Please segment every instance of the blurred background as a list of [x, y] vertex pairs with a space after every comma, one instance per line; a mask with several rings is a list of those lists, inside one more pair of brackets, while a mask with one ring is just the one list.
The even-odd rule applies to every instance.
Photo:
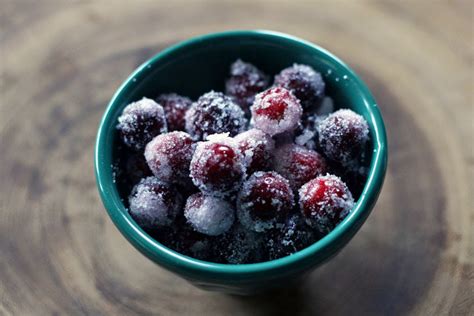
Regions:
[[[0, 0], [0, 315], [132, 315], [136, 314], [181, 315], [256, 315], [299, 314], [357, 315], [444, 314], [466, 315], [474, 313], [474, 202], [473, 102], [474, 72], [474, 6], [471, 1], [174, 1], [56, 1]], [[100, 118], [112, 94], [134, 68], [167, 46], [196, 35], [231, 29], [270, 29], [298, 36], [323, 46], [344, 60], [360, 74], [374, 94], [383, 113], [389, 138], [389, 167], [383, 191], [371, 216], [353, 240], [335, 259], [306, 278], [298, 288], [281, 290], [254, 297], [237, 297], [201, 291], [149, 261], [132, 248], [113, 225], [100, 202], [93, 173], [93, 147]]]

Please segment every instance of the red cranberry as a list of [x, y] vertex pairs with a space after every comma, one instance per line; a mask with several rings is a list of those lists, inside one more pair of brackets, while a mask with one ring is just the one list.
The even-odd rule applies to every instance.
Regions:
[[139, 101], [134, 102], [126, 106], [122, 114], [118, 119], [119, 122], [117, 126], [121, 138], [124, 144], [133, 149], [138, 150], [142, 150], [149, 141], [159, 134], [167, 132], [167, 125], [164, 113], [163, 107], [150, 99], [144, 98]]
[[129, 198], [129, 210], [130, 214], [134, 219], [138, 225], [145, 229], [151, 229], [164, 226], [170, 226], [173, 222], [176, 216], [181, 210], [183, 202], [181, 196], [174, 188], [154, 177], [149, 177], [141, 180], [139, 184], [134, 187]]
[[281, 219], [294, 207], [294, 197], [288, 181], [280, 175], [275, 172], [256, 172], [244, 183], [242, 189], [239, 194], [237, 203], [238, 207], [238, 216], [241, 223], [248, 229], [255, 231], [260, 232], [273, 227]]
[[189, 166], [194, 150], [194, 146], [192, 138], [187, 133], [176, 131], [157, 136], [146, 146], [145, 153], [146, 160], [153, 174], [161, 180], [167, 182], [179, 183], [189, 177]]
[[190, 167], [190, 174], [194, 184], [202, 191], [213, 196], [225, 196], [237, 190], [240, 185], [245, 174], [244, 158], [238, 149], [233, 139], [229, 138], [224, 134], [209, 136], [209, 141], [198, 143], [197, 147], [192, 159]]
[[302, 109], [298, 99], [289, 91], [280, 87], [271, 88], [257, 95], [251, 109], [254, 126], [272, 136], [284, 132], [294, 130], [297, 126], [302, 114]]
[[348, 215], [354, 205], [354, 201], [352, 195], [347, 186], [339, 177], [328, 174], [316, 178], [303, 185], [299, 191], [299, 200], [301, 211], [308, 225], [318, 229], [322, 233], [326, 233], [330, 231]]
[[350, 164], [362, 152], [367, 141], [369, 132], [367, 123], [363, 117], [348, 109], [341, 109], [331, 114], [319, 124], [319, 138], [320, 146], [325, 155], [329, 158], [339, 162], [344, 165]]
[[190, 225], [197, 231], [206, 235], [213, 236], [221, 235], [230, 229], [234, 221], [235, 215], [235, 209], [231, 204], [224, 200], [214, 197], [205, 195], [201, 193], [197, 193], [190, 196], [187, 200], [184, 211], [184, 215]]
[[176, 131], [185, 129], [185, 114], [188, 109], [192, 103], [191, 99], [184, 96], [179, 95], [175, 93], [168, 94], [163, 94], [159, 96], [156, 100], [164, 109], [168, 126], [168, 131]]
[[275, 76], [275, 85], [280, 86], [292, 91], [295, 96], [300, 100], [303, 107], [307, 109], [319, 103], [324, 96], [325, 84], [320, 73], [316, 72], [312, 67], [305, 65], [295, 64], [292, 66], [284, 69], [279, 74]]
[[251, 129], [238, 135], [234, 138], [237, 143], [239, 149], [244, 156], [247, 169], [247, 174], [251, 174], [257, 171], [262, 171], [270, 169], [272, 153], [274, 146], [274, 140], [269, 135], [258, 129]]
[[201, 96], [190, 108], [186, 113], [185, 118], [185, 127], [187, 132], [196, 140], [204, 140], [207, 136], [218, 133], [228, 133], [232, 136], [236, 135], [244, 130], [247, 124], [247, 121], [241, 108], [233, 102], [231, 98], [220, 92], [211, 91]]
[[230, 66], [230, 77], [226, 82], [226, 94], [232, 97], [242, 108], [246, 112], [248, 112], [250, 106], [253, 102], [255, 95], [266, 88], [269, 83], [269, 78], [261, 71], [253, 65], [242, 61], [243, 60], [238, 59]]
[[297, 190], [305, 183], [319, 175], [327, 171], [327, 164], [324, 158], [317, 152], [295, 144], [287, 144], [278, 148], [275, 153], [275, 162], [274, 169], [288, 180], [293, 190]]

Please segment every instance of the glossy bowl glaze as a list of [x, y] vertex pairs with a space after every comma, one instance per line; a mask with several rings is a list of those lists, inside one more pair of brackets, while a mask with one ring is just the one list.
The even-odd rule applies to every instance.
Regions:
[[[282, 33], [255, 30], [251, 31], [233, 31], [206, 35], [187, 40], [162, 51], [135, 70], [117, 91], [109, 103], [99, 127], [95, 152], [95, 171], [98, 188], [106, 210], [117, 227], [133, 246], [155, 263], [184, 278], [200, 288], [238, 294], [250, 294], [274, 287], [285, 286], [333, 257], [348, 243], [368, 217], [378, 197], [385, 176], [387, 160], [387, 144], [384, 124], [376, 102], [367, 87], [355, 72], [333, 54], [314, 44]], [[129, 215], [123, 204], [114, 180], [112, 167], [118, 139], [115, 127], [118, 117], [126, 105], [145, 96], [154, 97], [161, 93], [174, 92], [195, 98], [210, 90], [223, 91], [230, 63], [238, 58], [253, 63], [271, 76], [294, 63], [308, 64], [323, 74], [326, 84], [326, 93], [334, 99], [336, 107], [350, 108], [363, 116], [369, 124], [372, 148], [369, 175], [361, 196], [349, 216], [330, 233], [313, 245], [294, 254], [280, 259], [261, 263], [236, 265], [211, 263], [191, 258], [171, 250], [153, 239], [137, 225]]]

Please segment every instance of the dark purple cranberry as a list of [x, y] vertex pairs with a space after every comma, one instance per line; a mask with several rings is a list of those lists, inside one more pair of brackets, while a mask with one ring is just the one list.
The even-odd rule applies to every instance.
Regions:
[[193, 102], [187, 97], [179, 95], [175, 93], [170, 93], [168, 94], [161, 94], [156, 100], [164, 109], [169, 131], [183, 131], [185, 128], [185, 114]]
[[320, 73], [315, 71], [312, 67], [305, 65], [295, 64], [292, 66], [284, 69], [279, 74], [275, 76], [275, 85], [283, 87], [293, 92], [294, 95], [301, 101], [301, 105], [306, 109], [314, 106], [321, 101], [324, 96], [325, 84]]
[[240, 225], [234, 225], [234, 227], [228, 232], [223, 235], [216, 237], [213, 243], [213, 259], [215, 262], [224, 263], [237, 264], [252, 263], [260, 261], [262, 244], [263, 240], [262, 235], [247, 229]]
[[134, 102], [126, 106], [118, 120], [117, 130], [119, 130], [119, 134], [124, 144], [133, 149], [138, 151], [143, 149], [147, 143], [159, 134], [167, 132], [167, 125], [164, 112], [163, 107], [150, 99], [144, 98], [139, 101]]
[[310, 228], [298, 213], [287, 218], [284, 224], [282, 224], [275, 228], [269, 231], [265, 235], [265, 252], [268, 256], [268, 260], [272, 260], [288, 256], [309, 246], [319, 239], [320, 235], [315, 229]]
[[247, 125], [247, 120], [241, 108], [233, 102], [231, 98], [220, 92], [211, 91], [201, 96], [190, 108], [186, 113], [185, 118], [185, 130], [192, 136], [194, 140], [205, 140], [207, 136], [218, 133], [228, 133], [231, 137], [243, 132]]
[[252, 105], [255, 95], [269, 86], [269, 78], [261, 71], [258, 68], [251, 64], [238, 59], [230, 66], [230, 77], [226, 82], [226, 94], [232, 97], [241, 107], [246, 113], [249, 113], [249, 107]]
[[136, 221], [138, 225], [145, 229], [152, 229], [159, 227], [170, 226], [174, 221], [178, 213], [182, 211], [183, 201], [182, 196], [177, 192], [175, 188], [161, 181], [155, 177], [148, 177], [140, 181], [133, 189], [129, 198], [129, 212], [132, 217]]
[[319, 123], [319, 141], [322, 152], [329, 158], [338, 162], [345, 166], [350, 165], [354, 159], [357, 159], [359, 154], [363, 151], [366, 144], [369, 138], [368, 124], [362, 116], [348, 109], [342, 109], [333, 113]]

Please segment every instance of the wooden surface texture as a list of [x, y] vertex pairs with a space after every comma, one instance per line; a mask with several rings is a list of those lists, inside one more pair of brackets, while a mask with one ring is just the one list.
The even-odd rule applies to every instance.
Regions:
[[[265, 315], [288, 314], [315, 315], [445, 315], [474, 315], [474, 220], [473, 189], [474, 167], [473, 139], [474, 9], [470, 1], [228, 1], [0, 1], [0, 315]], [[389, 166], [384, 189], [371, 216], [353, 240], [334, 260], [311, 274], [299, 288], [279, 291], [255, 297], [235, 297], [202, 291], [155, 265], [137, 252], [120, 234], [108, 217], [99, 199], [93, 173], [93, 148], [98, 124], [107, 103], [118, 86], [135, 67], [168, 45], [199, 34], [237, 28], [241, 29], [260, 28], [286, 32], [320, 44], [347, 61], [364, 79], [373, 92], [384, 115], [389, 139]]]

